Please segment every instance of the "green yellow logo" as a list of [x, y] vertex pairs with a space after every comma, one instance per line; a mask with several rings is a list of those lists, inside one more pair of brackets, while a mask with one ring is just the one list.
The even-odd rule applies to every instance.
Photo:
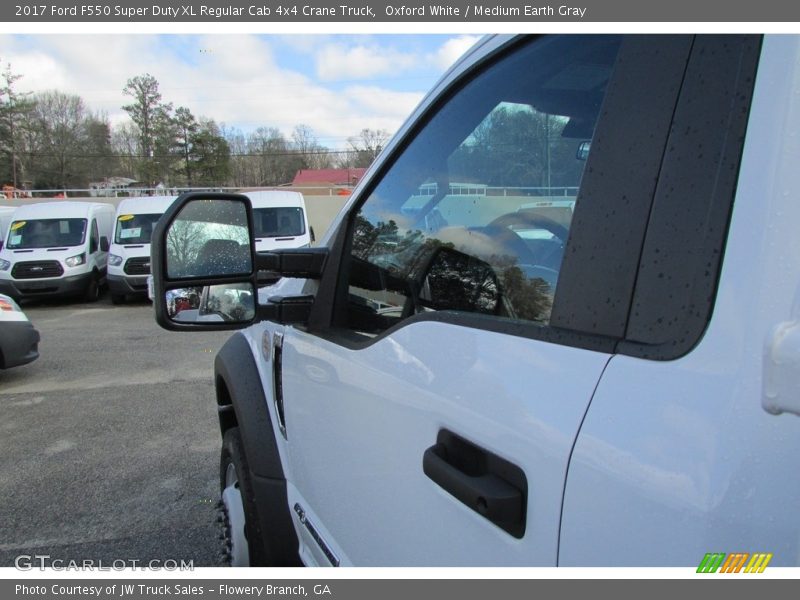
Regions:
[[702, 560], [697, 569], [696, 573], [763, 573], [766, 568], [773, 557], [773, 553], [733, 553], [729, 554], [721, 553], [707, 553]]

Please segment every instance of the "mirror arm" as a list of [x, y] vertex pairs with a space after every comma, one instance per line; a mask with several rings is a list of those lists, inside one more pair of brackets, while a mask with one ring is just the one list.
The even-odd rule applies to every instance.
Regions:
[[298, 323], [307, 323], [314, 300], [314, 295], [306, 295], [304, 296], [271, 296], [266, 305], [257, 306], [256, 321], [267, 320], [283, 324]]
[[275, 250], [268, 252], [255, 253], [256, 269], [260, 271], [269, 271], [285, 277], [320, 279], [330, 250], [324, 247], [292, 249]]

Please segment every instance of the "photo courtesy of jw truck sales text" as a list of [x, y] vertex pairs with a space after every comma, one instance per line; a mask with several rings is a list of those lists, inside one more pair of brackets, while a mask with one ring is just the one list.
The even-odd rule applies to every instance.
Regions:
[[[255, 252], [252, 202], [244, 195], [197, 193], [180, 196], [156, 225], [152, 250], [156, 319], [166, 330], [238, 330], [215, 357], [214, 376], [221, 440], [220, 496], [229, 554], [233, 565], [685, 566], [695, 568], [710, 552], [731, 551], [733, 568], [746, 567], [745, 553], [758, 552], [756, 567], [798, 565], [800, 479], [793, 477], [800, 448], [800, 264], [800, 206], [786, 190], [798, 189], [800, 111], [794, 86], [800, 75], [800, 37], [766, 35], [548, 35], [484, 37], [446, 74], [379, 155], [317, 247]], [[176, 252], [174, 240], [189, 227], [201, 233], [195, 254]], [[201, 299], [200, 309], [176, 307], [171, 298], [192, 293]], [[282, 278], [265, 286], [264, 273]]]
[[151, 596], [189, 596], [218, 595], [219, 597], [242, 596], [259, 598], [272, 596], [284, 598], [303, 597], [328, 597], [333, 596], [332, 588], [336, 587], [335, 583], [329, 584], [314, 584], [274, 585], [270, 584], [254, 585], [216, 584], [212, 585], [180, 584], [163, 584], [153, 583], [149, 584], [113, 583], [89, 585], [78, 585], [66, 583], [39, 585], [16, 584], [14, 588], [16, 597], [31, 596], [87, 596], [100, 598], [117, 597], [132, 597], [139, 598]]

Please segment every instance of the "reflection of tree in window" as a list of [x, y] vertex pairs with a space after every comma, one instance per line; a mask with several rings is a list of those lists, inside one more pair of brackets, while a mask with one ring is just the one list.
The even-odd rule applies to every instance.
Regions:
[[427, 273], [423, 290], [420, 296], [421, 303], [437, 310], [457, 310], [490, 314], [497, 314], [500, 307], [498, 283], [496, 275], [488, 263], [449, 248], [442, 248], [436, 251]]
[[553, 292], [549, 284], [541, 278], [528, 279], [518, 266], [510, 265], [502, 268], [501, 278], [503, 293], [507, 302], [506, 309], [510, 314], [504, 315], [512, 318], [523, 319], [538, 322], [548, 322], [552, 306]]
[[461, 180], [478, 182], [492, 186], [543, 187], [576, 186], [581, 178], [583, 164], [575, 160], [576, 140], [563, 137], [563, 131], [568, 119], [538, 112], [529, 106], [502, 103], [488, 115], [460, 147], [453, 153], [448, 162], [452, 180]]
[[[370, 254], [375, 254], [379, 252], [386, 253], [386, 246], [388, 241], [396, 238], [398, 228], [396, 222], [391, 220], [387, 223], [379, 222], [375, 226], [359, 212], [356, 217], [356, 222], [353, 236], [352, 251], [354, 256], [366, 260]], [[376, 247], [378, 240], [381, 240], [381, 247]]]

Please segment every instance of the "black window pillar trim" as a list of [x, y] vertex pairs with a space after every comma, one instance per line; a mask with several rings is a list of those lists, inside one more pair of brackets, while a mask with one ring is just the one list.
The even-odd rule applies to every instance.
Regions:
[[709, 35], [698, 37], [693, 50], [673, 124], [645, 240], [625, 338], [617, 350], [623, 354], [653, 360], [673, 360], [691, 351], [702, 338], [712, 316], [736, 189], [762, 39], [761, 35]]
[[654, 36], [635, 35], [625, 38], [603, 103], [576, 204], [558, 284], [550, 323], [553, 327], [622, 340], [624, 336], [642, 248], [671, 125], [693, 41], [692, 35]]

